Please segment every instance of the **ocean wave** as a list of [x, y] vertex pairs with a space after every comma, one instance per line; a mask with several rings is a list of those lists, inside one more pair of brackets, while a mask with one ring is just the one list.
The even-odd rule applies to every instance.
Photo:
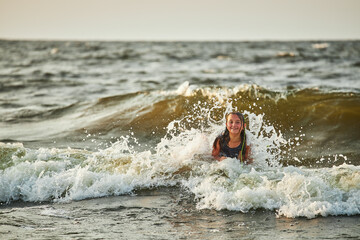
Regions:
[[263, 209], [276, 211], [278, 216], [313, 218], [319, 216], [342, 215], [355, 215], [360, 214], [360, 170], [359, 166], [345, 164], [328, 168], [311, 169], [302, 167], [288, 166], [283, 166], [279, 163], [275, 166], [269, 166], [266, 161], [269, 158], [276, 159], [276, 154], [267, 153], [266, 157], [258, 154], [253, 165], [244, 165], [235, 159], [227, 159], [221, 162], [217, 162], [211, 158], [209, 153], [210, 149], [209, 136], [199, 131], [193, 129], [163, 140], [159, 143], [154, 152], [148, 151], [135, 151], [129, 144], [129, 139], [123, 138], [108, 148], [95, 152], [69, 148], [65, 149], [50, 148], [29, 149], [18, 143], [12, 144], [6, 144], [0, 143], [0, 148], [2, 168], [0, 172], [0, 201], [9, 203], [18, 200], [33, 202], [41, 202], [45, 201], [64, 202], [92, 198], [135, 193], [139, 190], [163, 186], [169, 187], [179, 186], [193, 194], [199, 209], [209, 209], [239, 211], [245, 213], [253, 209]]
[[[307, 166], [306, 162], [290, 154], [292, 148], [302, 146], [301, 139], [288, 139], [270, 122], [265, 120], [265, 113], [257, 114], [248, 110], [243, 111], [247, 119], [249, 128], [247, 132], [248, 140], [252, 147], [254, 164], [244, 165], [234, 159], [228, 159], [219, 163], [213, 160], [210, 154], [213, 139], [223, 130], [224, 125], [223, 118], [225, 113], [235, 109], [233, 95], [261, 98], [274, 102], [287, 101], [289, 96], [260, 89], [256, 86], [241, 86], [224, 92], [217, 88], [199, 89], [186, 83], [174, 91], [160, 91], [154, 95], [148, 91], [100, 99], [87, 108], [84, 118], [98, 114], [99, 124], [105, 118], [101, 117], [111, 109], [115, 113], [119, 111], [119, 106], [128, 106], [119, 113], [132, 115], [129, 125], [135, 132], [137, 125], [135, 121], [139, 121], [139, 129], [146, 121], [145, 114], [150, 114], [149, 119], [153, 119], [155, 113], [158, 118], [162, 116], [162, 111], [180, 112], [181, 116], [175, 116], [165, 127], [165, 132], [156, 144], [149, 144], [130, 135], [120, 136], [116, 142], [105, 148], [93, 151], [69, 148], [46, 148], [32, 149], [26, 148], [20, 143], [0, 143], [0, 201], [9, 203], [18, 200], [34, 202], [50, 201], [61, 202], [134, 193], [139, 190], [163, 186], [169, 187], [180, 186], [194, 195], [198, 209], [226, 209], [245, 213], [253, 209], [265, 209], [277, 212], [278, 216], [313, 218], [319, 216], [359, 214], [360, 175], [359, 166], [339, 162], [333, 167], [325, 167], [335, 163], [329, 159], [316, 157], [319, 164], [317, 168]], [[183, 111], [174, 111], [170, 104], [183, 108]], [[144, 106], [140, 109], [135, 105], [139, 103], [150, 109], [143, 113]], [[347, 161], [347, 157], [340, 154], [334, 158]], [[159, 106], [150, 105], [156, 100]], [[131, 108], [133, 113], [123, 110]], [[292, 161], [283, 161], [288, 157]], [[217, 104], [210, 104], [212, 100]]]
[[[37, 122], [57, 118], [61, 117], [65, 115], [70, 112], [74, 112], [78, 108], [78, 104], [74, 103], [67, 105], [63, 106], [55, 104], [44, 104], [41, 106], [25, 106], [13, 104], [9, 103], [12, 109], [7, 112], [5, 110], [0, 118], [2, 122], [12, 123]], [[6, 106], [4, 103], [2, 106]], [[15, 106], [16, 110], [13, 109]]]
[[[52, 138], [56, 141], [60, 142], [62, 138], [75, 142], [82, 141], [87, 134], [101, 135], [100, 142], [109, 141], [120, 136], [132, 133], [142, 142], [150, 142], [154, 146], [167, 132], [168, 125], [175, 121], [181, 121], [183, 131], [193, 128], [205, 131], [213, 124], [224, 125], [224, 115], [231, 110], [251, 113], [262, 117], [264, 122], [271, 124], [277, 132], [281, 132], [288, 141], [288, 145], [284, 149], [283, 163], [311, 166], [317, 166], [318, 158], [333, 158], [341, 154], [348, 156], [347, 163], [359, 164], [360, 155], [358, 151], [360, 135], [356, 130], [360, 117], [360, 93], [344, 92], [330, 92], [315, 88], [303, 89], [294, 89], [278, 91], [270, 90], [257, 85], [242, 84], [234, 87], [199, 87], [185, 82], [174, 90], [143, 91], [100, 98], [96, 101], [70, 104], [65, 106], [40, 106], [36, 108], [22, 108], [15, 110], [4, 109], [3, 120], [12, 123], [31, 122], [31, 127], [23, 134], [23, 138], [39, 136], [38, 130], [42, 128], [45, 121], [50, 131], [41, 133], [41, 138]], [[11, 136], [16, 130], [16, 125], [9, 125], [3, 132], [3, 139], [16, 139]], [[328, 161], [328, 166], [332, 166], [333, 161]], [[250, 127], [252, 119], [247, 119]], [[344, 162], [337, 160], [337, 165]], [[322, 167], [327, 163], [321, 162]]]

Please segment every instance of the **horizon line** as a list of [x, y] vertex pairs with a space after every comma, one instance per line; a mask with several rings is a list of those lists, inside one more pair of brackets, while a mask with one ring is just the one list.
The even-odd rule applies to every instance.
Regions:
[[191, 39], [187, 38], [179, 39], [135, 39], [137, 38], [131, 39], [127, 39], [115, 38], [111, 39], [107, 38], [106, 39], [96, 38], [25, 38], [27, 37], [22, 38], [0, 37], [0, 41], [82, 41], [105, 42], [269, 42], [273, 41], [280, 42], [294, 41], [292, 42], [303, 41], [325, 41], [329, 42], [334, 41], [359, 41], [360, 38], [287, 38], [289, 39], [281, 38], [266, 38], [262, 39], [258, 38], [224, 39]]

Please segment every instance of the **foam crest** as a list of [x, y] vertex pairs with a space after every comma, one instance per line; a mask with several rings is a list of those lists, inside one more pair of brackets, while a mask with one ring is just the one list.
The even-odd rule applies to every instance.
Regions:
[[282, 99], [286, 99], [288, 94], [290, 94], [285, 91], [272, 91], [259, 86], [255, 84], [240, 84], [234, 87], [221, 87], [223, 88], [215, 87], [197, 87], [196, 85], [192, 85], [187, 81], [184, 82], [174, 91], [161, 92], [165, 95], [171, 95], [171, 94], [184, 96], [187, 97], [191, 97], [195, 96], [199, 94], [204, 97], [220, 104], [226, 105], [231, 98], [236, 97], [242, 98], [243, 97], [250, 96], [254, 99], [271, 99], [276, 102]]
[[235, 160], [231, 159], [227, 159], [218, 164], [214, 164], [202, 174], [198, 174], [196, 178], [190, 178], [189, 181], [184, 183], [195, 195], [199, 201], [197, 207], [201, 209], [207, 208], [219, 210], [225, 209], [229, 210], [240, 211], [245, 213], [253, 209], [257, 209], [261, 208], [271, 210], [277, 210], [278, 216], [283, 216], [292, 218], [297, 217], [302, 217], [313, 218], [317, 216], [340, 215], [354, 215], [360, 213], [359, 187], [360, 183], [359, 178], [360, 167], [345, 165], [328, 169], [302, 169], [294, 167], [288, 167], [276, 169], [270, 167], [266, 169], [256, 169], [250, 166], [243, 166]]
[[92, 153], [91, 152], [69, 149], [64, 150], [56, 149], [47, 149], [43, 148], [35, 151], [29, 149], [25, 149], [25, 155], [16, 160], [18, 163], [2, 171], [0, 175], [0, 202], [8, 202], [21, 199], [25, 201], [38, 202], [51, 200], [58, 201], [66, 201], [113, 195], [118, 195], [128, 193], [138, 188], [150, 188], [154, 186], [170, 186], [176, 183], [171, 180], [171, 172], [177, 169], [176, 165], [171, 166], [171, 159], [167, 158], [158, 159], [148, 151], [138, 153], [134, 152], [129, 152], [125, 139], [124, 142], [118, 142], [109, 148]]

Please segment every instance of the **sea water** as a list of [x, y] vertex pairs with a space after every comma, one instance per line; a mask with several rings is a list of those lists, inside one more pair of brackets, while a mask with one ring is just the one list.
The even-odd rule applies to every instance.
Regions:
[[[145, 235], [150, 238], [215, 238], [220, 236], [232, 238], [257, 236], [267, 238], [274, 233], [299, 239], [299, 235], [287, 235], [285, 230], [269, 230], [290, 218], [292, 226], [306, 225], [301, 219], [317, 219], [324, 217], [325, 238], [358, 237], [358, 217], [360, 213], [360, 134], [358, 130], [360, 117], [359, 73], [360, 45], [358, 41], [331, 42], [319, 44], [315, 42], [57, 42], [1, 41], [0, 74], [0, 199], [4, 219], [0, 224], [11, 230], [2, 232], [5, 236], [16, 237], [15, 232], [28, 237], [40, 232], [48, 237], [55, 233], [51, 219], [61, 219], [61, 226], [73, 229], [70, 223], [76, 223], [81, 230], [69, 236], [89, 238], [118, 236], [116, 224], [123, 225], [120, 235], [125, 238]], [[245, 165], [233, 158], [218, 162], [211, 158], [212, 142], [225, 128], [225, 114], [232, 111], [241, 111], [245, 115], [247, 123], [246, 135], [252, 150], [253, 164]], [[327, 226], [336, 215], [338, 223], [349, 222], [342, 232], [329, 236]], [[95, 218], [101, 218], [105, 221], [97, 223], [108, 231], [101, 235], [101, 227], [85, 232]], [[263, 235], [256, 233], [263, 221], [268, 228]], [[303, 237], [316, 237], [315, 230], [308, 230]], [[32, 223], [30, 219], [40, 219], [38, 224]], [[146, 224], [142, 228], [134, 226], [140, 223]], [[140, 232], [134, 235], [129, 229]], [[24, 224], [17, 224], [14, 217]]]

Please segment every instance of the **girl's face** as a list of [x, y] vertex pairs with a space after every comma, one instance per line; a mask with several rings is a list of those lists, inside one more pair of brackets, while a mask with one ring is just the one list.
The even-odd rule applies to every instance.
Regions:
[[230, 114], [227, 118], [226, 126], [228, 130], [231, 134], [240, 134], [243, 129], [243, 125], [239, 117], [235, 114]]

